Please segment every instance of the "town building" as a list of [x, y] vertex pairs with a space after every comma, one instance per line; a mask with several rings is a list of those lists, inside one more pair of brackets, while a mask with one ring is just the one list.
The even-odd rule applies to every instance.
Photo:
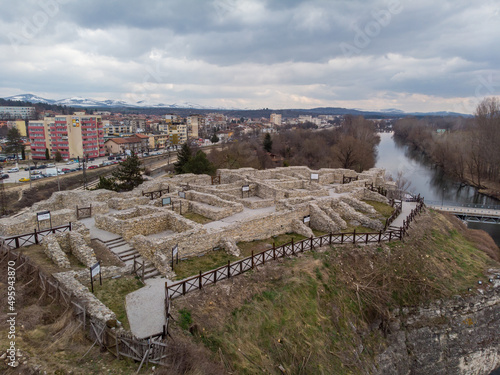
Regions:
[[58, 151], [64, 160], [87, 156], [90, 158], [104, 156], [104, 132], [101, 116], [91, 115], [86, 115], [85, 112], [75, 112], [74, 115], [58, 115], [46, 117], [42, 120], [35, 120], [29, 121], [28, 129], [31, 146], [32, 159], [46, 159], [46, 149], [50, 158], [54, 158]]
[[7, 119], [30, 119], [35, 118], [36, 112], [34, 107], [28, 107], [8, 106], [0, 106], [0, 118]]
[[205, 117], [201, 115], [194, 114], [187, 117], [187, 134], [188, 138], [198, 139], [199, 138], [199, 134], [201, 129], [204, 129], [205, 125]]
[[273, 113], [270, 117], [270, 121], [273, 125], [280, 126], [282, 125], [282, 116], [281, 114], [277, 114]]
[[170, 143], [174, 145], [181, 144], [185, 143], [187, 140], [187, 125], [182, 123], [171, 123], [173, 124], [168, 124], [168, 132]]
[[149, 136], [141, 134], [136, 134], [129, 137], [124, 137], [112, 138], [106, 141], [104, 145], [105, 153], [111, 155], [127, 153], [127, 151], [132, 152], [137, 154], [149, 150], [150, 146], [149, 140]]

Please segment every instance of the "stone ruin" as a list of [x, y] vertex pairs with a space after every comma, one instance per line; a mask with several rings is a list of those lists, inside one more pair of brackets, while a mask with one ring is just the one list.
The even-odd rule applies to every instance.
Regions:
[[[361, 173], [345, 169], [328, 169], [312, 170], [306, 167], [288, 167], [265, 170], [257, 170], [249, 168], [234, 170], [223, 169], [217, 171], [221, 182], [213, 185], [211, 176], [190, 174], [150, 179], [131, 192], [119, 193], [105, 190], [89, 191], [66, 191], [54, 193], [50, 199], [37, 203], [26, 213], [19, 217], [0, 220], [0, 236], [19, 234], [19, 228], [36, 228], [36, 212], [50, 209], [53, 227], [77, 221], [76, 208], [92, 206], [92, 214], [96, 228], [121, 236], [164, 275], [170, 272], [170, 252], [176, 244], [182, 257], [201, 255], [215, 248], [222, 248], [233, 254], [239, 255], [238, 242], [264, 239], [290, 232], [294, 232], [309, 237], [313, 235], [313, 230], [332, 233], [360, 225], [379, 231], [383, 226], [380, 215], [369, 205], [361, 200], [388, 201], [385, 197], [367, 188], [371, 186], [394, 190], [394, 183], [385, 180], [385, 170], [374, 168]], [[45, 237], [43, 244], [47, 254], [53, 261], [62, 267], [68, 266], [66, 253], [72, 252], [86, 267], [96, 260], [83, 229], [70, 234], [58, 234]], [[201, 225], [185, 217], [186, 213], [200, 214], [212, 221]], [[162, 190], [161, 198], [152, 199], [144, 194]], [[163, 198], [170, 198], [171, 204], [162, 207]], [[305, 216], [311, 217], [307, 226], [302, 220]], [[351, 182], [344, 184], [344, 177], [350, 177]]]

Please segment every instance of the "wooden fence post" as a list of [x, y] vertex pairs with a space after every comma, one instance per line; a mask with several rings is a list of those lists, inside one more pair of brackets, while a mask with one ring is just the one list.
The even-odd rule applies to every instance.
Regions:
[[252, 249], [251, 256], [251, 267], [253, 270], [254, 266], [254, 252]]
[[313, 240], [313, 236], [311, 236], [310, 240], [311, 242], [310, 246], [311, 250], [314, 249]]
[[292, 237], [291, 243], [292, 255], [295, 255], [294, 246], [294, 241]]
[[382, 230], [380, 230], [379, 233], [378, 239], [378, 243], [382, 242], [381, 241]]
[[275, 244], [273, 241], [273, 249], [272, 247], [273, 251], [273, 259], [276, 260], [276, 253]]
[[354, 228], [353, 233], [353, 244], [357, 243], [356, 242], [356, 231]]
[[229, 279], [231, 275], [230, 274], [230, 260], [228, 260], [228, 265], [227, 266], [228, 270], [227, 271], [228, 277]]
[[35, 227], [34, 232], [35, 244], [39, 244], [37, 232], [36, 228]]
[[202, 289], [202, 273], [200, 269], [199, 274], [199, 289]]

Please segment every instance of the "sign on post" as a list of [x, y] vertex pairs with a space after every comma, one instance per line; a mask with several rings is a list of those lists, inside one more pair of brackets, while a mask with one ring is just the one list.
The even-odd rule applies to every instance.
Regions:
[[100, 286], [101, 284], [102, 286], [101, 268], [100, 263], [100, 261], [90, 267], [91, 286], [92, 292], [93, 293], [94, 291], [93, 278], [98, 275], [99, 275]]
[[172, 271], [174, 268], [174, 257], [176, 257], [176, 264], [178, 264], [178, 244], [176, 244], [172, 249]]
[[185, 192], [181, 191], [179, 191], [178, 194], [179, 197], [185, 199]]
[[247, 192], [248, 194], [248, 198], [250, 194], [250, 189], [249, 185], [243, 185], [242, 188], [242, 199], [243, 197], [244, 192]]
[[319, 174], [315, 173], [311, 173], [310, 179], [311, 181], [314, 180], [319, 180]]
[[162, 206], [171, 205], [171, 197], [165, 197], [163, 198], [162, 199]]
[[310, 222], [310, 215], [305, 216], [303, 218], [303, 222], [306, 223]]
[[50, 220], [51, 218], [51, 216], [50, 211], [42, 211], [37, 213], [37, 220], [39, 221]]
[[40, 222], [43, 221], [50, 220], [50, 228], [52, 228], [51, 216], [50, 211], [42, 211], [37, 213], [37, 218], [38, 230], [40, 230]]

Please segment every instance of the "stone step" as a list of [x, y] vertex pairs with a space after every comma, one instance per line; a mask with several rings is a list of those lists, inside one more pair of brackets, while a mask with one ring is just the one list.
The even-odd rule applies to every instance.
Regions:
[[154, 277], [159, 276], [161, 275], [159, 271], [155, 270], [155, 272], [150, 274], [145, 274], [144, 279], [149, 279]]
[[119, 256], [119, 258], [123, 261], [133, 260], [135, 257], [138, 262], [140, 261], [141, 262], [143, 261], [139, 259], [140, 257], [140, 255], [137, 251], [136, 253], [132, 253], [124, 256]]
[[116, 237], [118, 238], [109, 239], [102, 242], [107, 243], [111, 243], [116, 241], [120, 241], [123, 240], [123, 237]]
[[122, 251], [118, 251], [114, 253], [118, 255], [120, 256], [124, 256], [132, 253], [137, 253], [137, 250], [134, 248], [130, 248]]
[[113, 246], [119, 243], [125, 243], [125, 241], [121, 236], [120, 238], [106, 241], [102, 241], [108, 246]]
[[107, 244], [107, 246], [110, 250], [111, 249], [119, 247], [126, 245], [127, 245], [127, 242], [123, 241], [124, 242], [118, 242], [111, 244]]

